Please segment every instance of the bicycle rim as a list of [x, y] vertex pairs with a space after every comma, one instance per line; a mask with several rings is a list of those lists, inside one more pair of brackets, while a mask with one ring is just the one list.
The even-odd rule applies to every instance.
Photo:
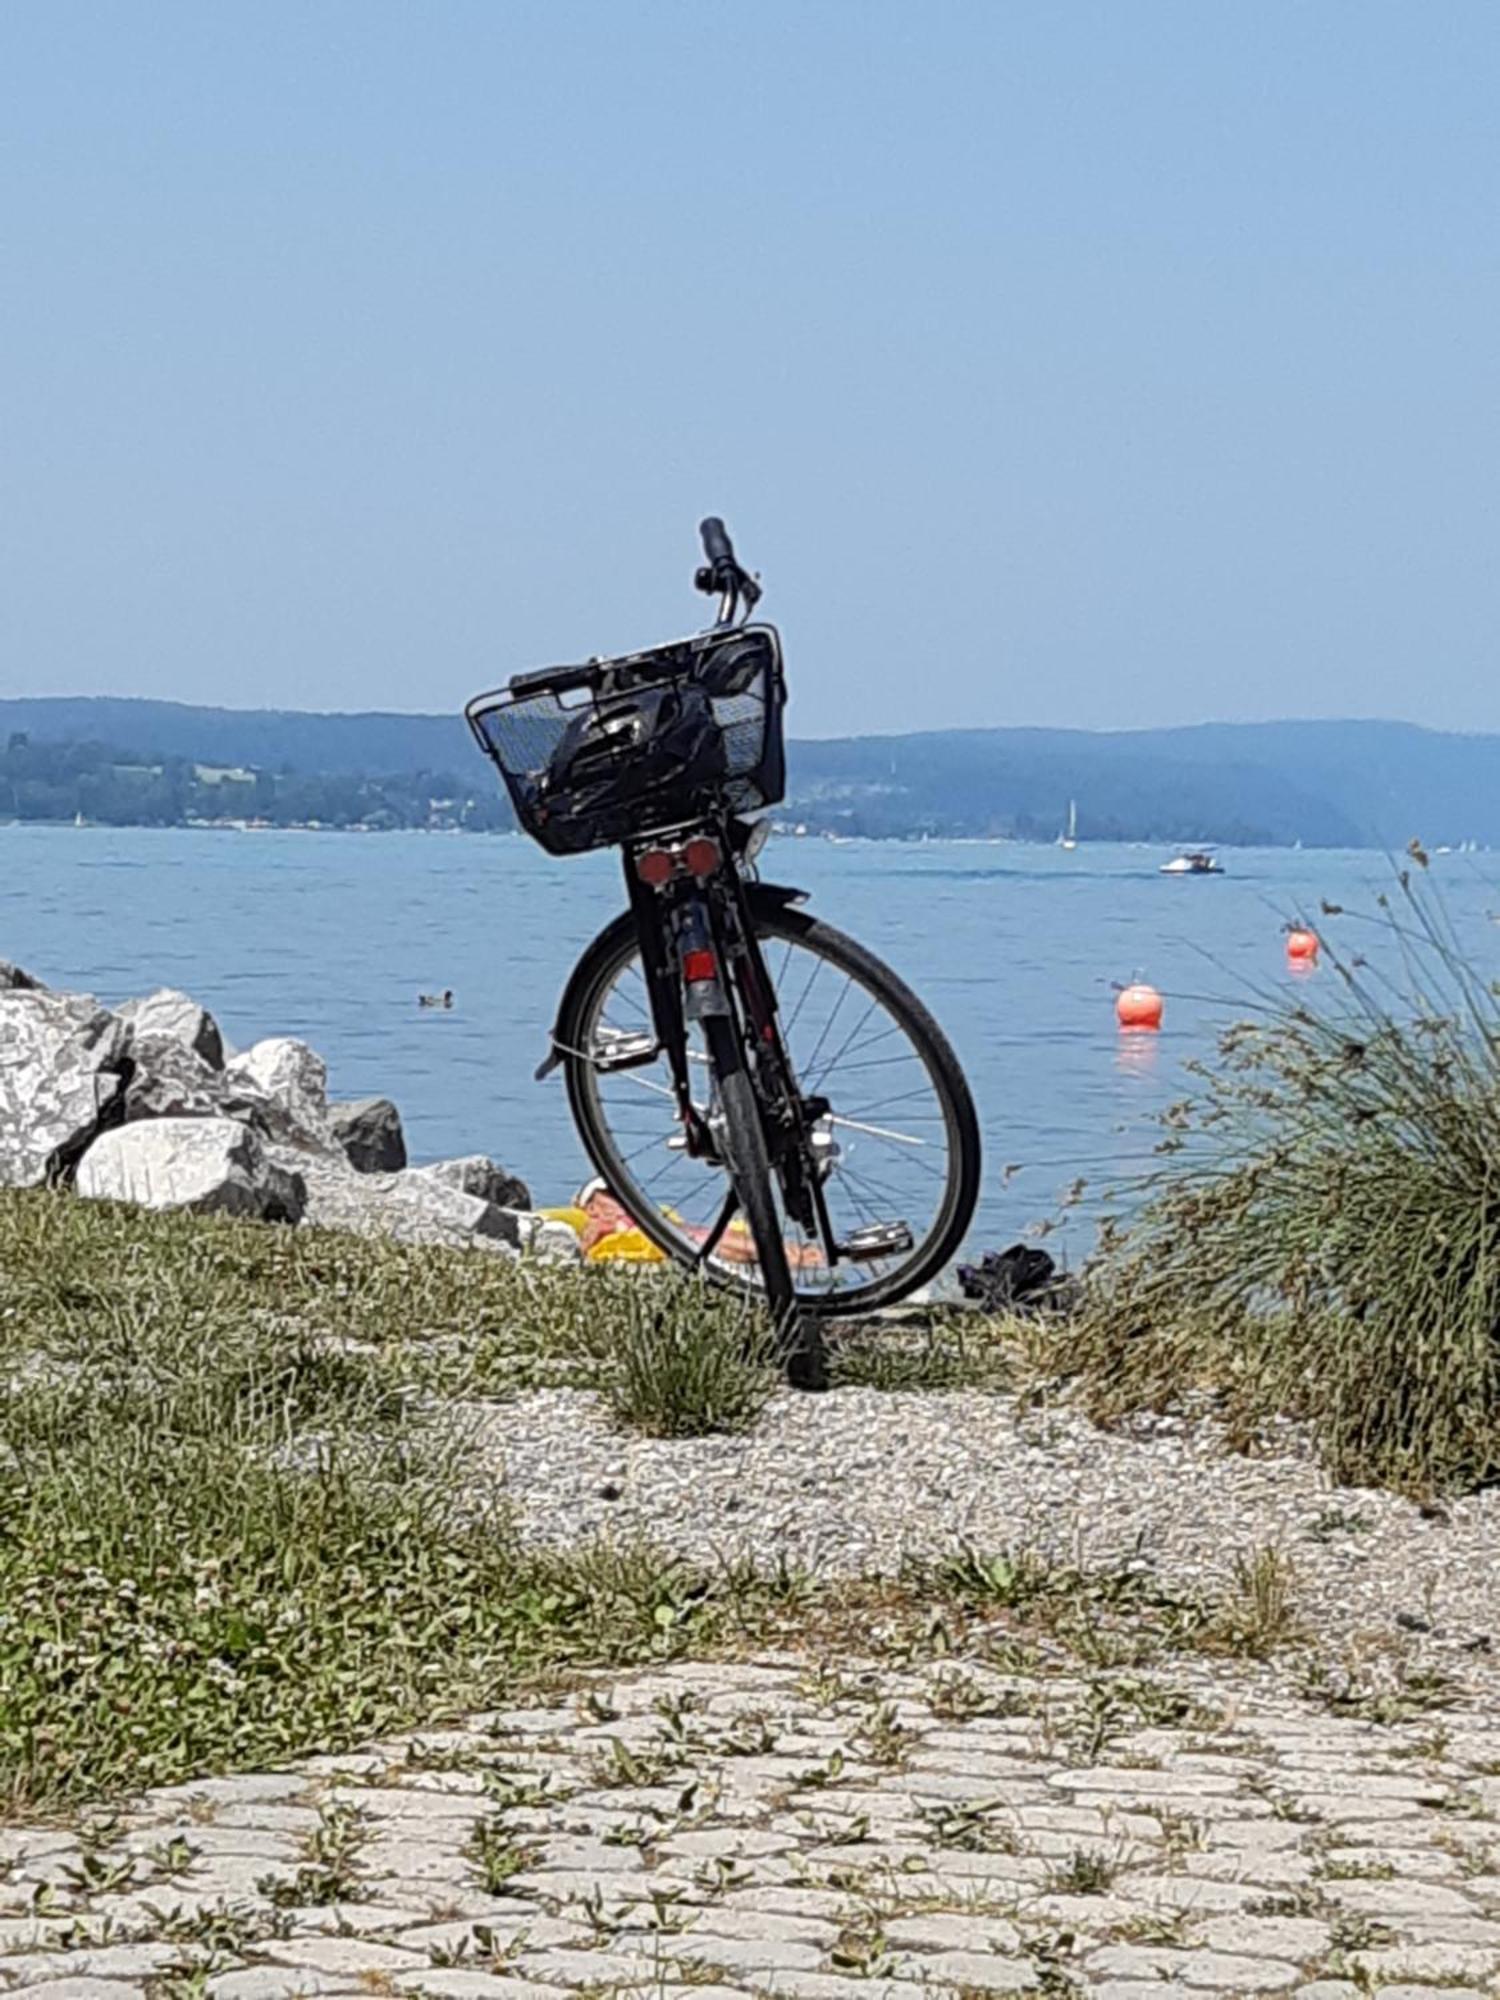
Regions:
[[[887, 967], [831, 926], [751, 891], [751, 905], [768, 976], [778, 992], [782, 1037], [803, 1091], [829, 1099], [831, 1114], [814, 1128], [815, 1157], [835, 1239], [847, 1243], [904, 1227], [909, 1239], [899, 1248], [830, 1263], [817, 1236], [789, 1214], [773, 1174], [773, 1193], [797, 1302], [807, 1312], [837, 1314], [869, 1311], [908, 1296], [938, 1273], [959, 1246], [977, 1200], [980, 1154], [973, 1104], [951, 1048], [921, 1004]], [[678, 1126], [665, 1056], [639, 1067], [610, 1071], [596, 1061], [653, 1041], [638, 949], [630, 932], [619, 928], [600, 939], [562, 1026], [570, 1100], [585, 1147], [596, 1168], [647, 1236], [669, 1255], [727, 1284], [760, 1284], [755, 1231], [738, 1215], [705, 1260], [705, 1245], [722, 1213], [730, 1182], [722, 1167], [688, 1157]], [[706, 1117], [720, 1115], [707, 1048], [698, 1044], [689, 1059], [695, 1103]]]

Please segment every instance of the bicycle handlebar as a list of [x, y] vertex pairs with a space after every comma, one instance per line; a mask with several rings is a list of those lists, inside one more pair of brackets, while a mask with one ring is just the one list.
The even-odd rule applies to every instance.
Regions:
[[732, 544], [722, 519], [718, 517], [707, 517], [701, 522], [699, 531], [705, 556], [709, 565], [717, 569], [722, 566], [737, 568]]
[[704, 594], [720, 596], [721, 602], [719, 618], [720, 625], [731, 623], [741, 603], [746, 614], [753, 609], [762, 594], [760, 584], [739, 564], [723, 520], [719, 517], [708, 517], [701, 521], [699, 530], [706, 562], [695, 574], [695, 585]]

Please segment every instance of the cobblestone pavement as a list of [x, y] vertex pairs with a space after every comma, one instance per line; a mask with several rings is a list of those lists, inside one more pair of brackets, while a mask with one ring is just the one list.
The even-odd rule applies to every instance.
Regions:
[[1461, 1711], [1387, 1727], [1334, 1714], [1246, 1668], [1197, 1661], [1171, 1673], [1028, 1679], [975, 1664], [810, 1671], [804, 1661], [774, 1656], [743, 1664], [680, 1665], [598, 1679], [540, 1705], [268, 1774], [206, 1780], [151, 1794], [115, 1816], [74, 1827], [0, 1830], [0, 1990], [81, 2000], [381, 1993], [528, 2000], [564, 1993], [881, 2000], [1014, 1991], [1132, 2000], [1178, 1991], [1299, 1993], [1306, 2000], [1444, 2000], [1500, 1992], [1500, 1725]]

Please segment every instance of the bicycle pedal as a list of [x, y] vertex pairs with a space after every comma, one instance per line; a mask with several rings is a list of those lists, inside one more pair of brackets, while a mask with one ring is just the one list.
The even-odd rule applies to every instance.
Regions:
[[914, 1247], [914, 1238], [910, 1227], [904, 1222], [869, 1225], [853, 1232], [836, 1245], [838, 1258], [856, 1262], [870, 1261], [909, 1253]]
[[597, 1038], [590, 1055], [591, 1065], [596, 1073], [607, 1074], [647, 1065], [657, 1060], [661, 1052], [659, 1043], [651, 1034], [618, 1032]]

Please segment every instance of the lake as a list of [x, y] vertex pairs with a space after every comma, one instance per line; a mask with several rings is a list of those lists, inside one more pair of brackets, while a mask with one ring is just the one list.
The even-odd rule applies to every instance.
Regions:
[[[401, 1107], [413, 1160], [485, 1151], [529, 1180], [538, 1203], [566, 1201], [585, 1174], [558, 1076], [534, 1083], [558, 995], [579, 949], [622, 902], [614, 855], [554, 862], [518, 837], [83, 828], [0, 825], [0, 951], [51, 983], [117, 1001], [160, 984], [182, 987], [208, 1006], [237, 1046], [276, 1032], [305, 1037], [327, 1058], [333, 1095], [390, 1095]], [[1181, 1092], [1185, 1059], [1204, 1054], [1256, 987], [1290, 987], [1282, 927], [1323, 898], [1365, 910], [1391, 881], [1390, 863], [1372, 852], [1225, 850], [1223, 878], [1163, 879], [1161, 850], [1088, 844], [1073, 852], [1013, 844], [831, 842], [777, 837], [762, 856], [764, 877], [808, 889], [813, 909], [887, 959], [918, 990], [949, 1034], [970, 1077], [985, 1133], [988, 1166], [975, 1246], [1010, 1243], [1080, 1174], [1098, 1182], [1149, 1160], [1153, 1113]], [[1457, 932], [1491, 973], [1500, 970], [1500, 868], [1494, 855], [1435, 857], [1432, 873]], [[1141, 975], [1168, 997], [1160, 1036], [1121, 1035], [1113, 1019], [1114, 986]], [[452, 1012], [418, 1009], [418, 993], [449, 988]]]

